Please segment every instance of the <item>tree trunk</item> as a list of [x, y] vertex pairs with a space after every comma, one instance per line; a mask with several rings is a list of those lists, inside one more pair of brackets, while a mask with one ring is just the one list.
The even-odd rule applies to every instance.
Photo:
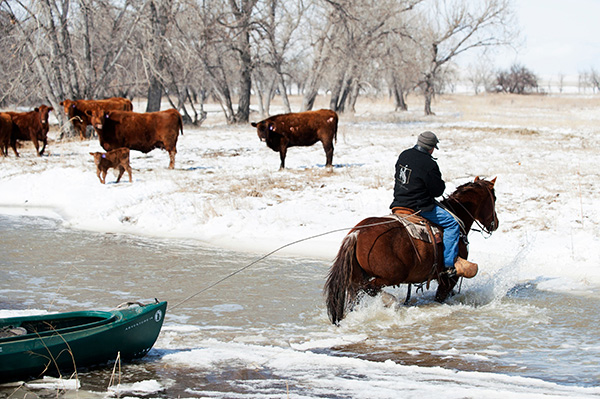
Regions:
[[251, 58], [249, 50], [249, 43], [248, 46], [248, 52], [242, 55], [242, 68], [240, 80], [240, 86], [239, 88], [240, 92], [237, 112], [235, 116], [235, 123], [248, 123], [249, 121], [250, 108], [251, 88], [252, 84], [251, 73], [252, 66], [251, 65]]
[[274, 79], [270, 79], [267, 83], [265, 90], [266, 95], [265, 96], [265, 115], [268, 116], [270, 115], [270, 108], [271, 102], [274, 97], [276, 90], [276, 83], [277, 83]]
[[318, 89], [314, 87], [313, 87], [308, 90], [304, 92], [303, 101], [301, 111], [309, 111], [313, 109], [316, 98], [318, 94]]
[[249, 123], [251, 91], [252, 87], [252, 61], [250, 41], [250, 19], [253, 9], [256, 4], [257, 0], [242, 0], [239, 5], [235, 0], [229, 0], [230, 6], [238, 26], [240, 30], [237, 34], [238, 39], [235, 50], [239, 53], [239, 57], [241, 65], [239, 88], [239, 92], [238, 109], [234, 117], [236, 123]]
[[[79, 4], [82, 12], [84, 27], [83, 37], [82, 37], [84, 52], [83, 72], [84, 78], [86, 82], [95, 82], [96, 80], [93, 67], [94, 63], [94, 55], [92, 49], [91, 38], [94, 32], [93, 25], [93, 18], [91, 14], [91, 7], [83, 0], [79, 0]], [[84, 98], [91, 98], [93, 89], [90, 87], [86, 87]]]
[[255, 77], [253, 81], [256, 89], [256, 93], [258, 98], [259, 114], [260, 112], [261, 119], [264, 119], [266, 115], [264, 104], [263, 89], [261, 86], [261, 84], [260, 80]]
[[393, 92], [394, 97], [395, 111], [407, 111], [408, 109], [405, 99], [404, 94], [402, 89], [397, 87], [394, 87]]
[[304, 89], [303, 101], [301, 111], [308, 111], [313, 109], [318, 93], [319, 86], [321, 82], [324, 66], [326, 61], [326, 57], [323, 53], [324, 51], [326, 36], [320, 38], [315, 49], [314, 57], [315, 58]]
[[392, 75], [391, 80], [392, 80], [391, 87], [391, 93], [394, 99], [395, 111], [407, 111], [408, 108], [405, 100], [404, 93], [404, 89], [402, 85], [398, 81], [395, 75]]
[[341, 72], [337, 79], [335, 81], [333, 86], [331, 90], [331, 94], [329, 106], [330, 109], [336, 112], [340, 111], [340, 104], [339, 100], [342, 95], [343, 88], [344, 84], [345, 72]]
[[348, 101], [348, 105], [351, 112], [354, 113], [356, 112], [355, 106], [360, 92], [360, 84], [358, 79], [354, 79], [352, 84], [351, 87], [349, 94]]
[[279, 86], [284, 106], [285, 112], [288, 113], [292, 112], [291, 108], [287, 94], [287, 89], [282, 74], [279, 74]]
[[151, 76], [147, 94], [147, 103], [146, 112], [153, 112], [160, 111], [163, 91], [163, 86], [160, 81], [156, 76]]
[[431, 80], [431, 76], [428, 76], [425, 80], [424, 85], [425, 83], [424, 95], [425, 99], [424, 110], [425, 115], [434, 115], [434, 114], [431, 109], [431, 105], [433, 96], [434, 96], [434, 84]]
[[172, 0], [158, 0], [156, 1], [150, 1], [150, 12], [151, 34], [149, 42], [152, 54], [152, 60], [157, 64], [148, 66], [148, 70], [150, 75], [148, 84], [147, 105], [146, 112], [155, 112], [160, 110], [164, 87], [159, 74], [164, 70], [166, 62], [164, 54], [162, 41], [166, 34], [171, 13]]

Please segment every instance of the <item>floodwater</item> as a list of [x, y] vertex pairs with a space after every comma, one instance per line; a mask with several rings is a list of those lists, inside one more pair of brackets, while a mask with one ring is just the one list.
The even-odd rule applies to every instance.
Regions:
[[[330, 262], [319, 259], [285, 257], [276, 254], [253, 264], [261, 256], [208, 248], [194, 241], [171, 240], [69, 230], [55, 219], [0, 215], [0, 309], [19, 311], [33, 309], [52, 312], [91, 309], [106, 310], [128, 301], [168, 300], [169, 306], [161, 335], [149, 355], [133, 364], [123, 364], [115, 377], [112, 364], [90, 370], [78, 370], [81, 388], [75, 392], [36, 386], [0, 386], [0, 397], [207, 397], [309, 398], [396, 397], [423, 397], [433, 393], [438, 397], [507, 397], [511, 392], [519, 397], [548, 396], [592, 397], [600, 394], [600, 296], [597, 291], [575, 294], [537, 290], [536, 281], [513, 283], [501, 275], [471, 283], [444, 305], [433, 302], [434, 289], [413, 295], [412, 305], [386, 309], [379, 298], [368, 298], [336, 328], [327, 321], [322, 290]], [[403, 300], [404, 289], [390, 290]], [[112, 376], [121, 384], [110, 383]]]

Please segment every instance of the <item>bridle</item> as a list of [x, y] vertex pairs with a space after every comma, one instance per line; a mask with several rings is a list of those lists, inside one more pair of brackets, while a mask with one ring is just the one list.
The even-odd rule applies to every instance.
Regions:
[[[460, 201], [456, 200], [454, 201], [471, 217], [478, 228], [471, 228], [471, 230], [477, 232], [481, 233], [484, 238], [490, 238], [497, 225], [497, 216], [495, 210], [495, 201], [494, 196], [489, 187], [486, 184], [485, 187], [488, 192], [491, 202], [493, 213], [493, 217], [494, 219], [491, 223], [489, 228], [485, 226], [475, 218], [472, 214]], [[466, 238], [467, 233], [463, 223], [457, 216], [450, 212], [453, 217], [458, 221], [463, 234]]]

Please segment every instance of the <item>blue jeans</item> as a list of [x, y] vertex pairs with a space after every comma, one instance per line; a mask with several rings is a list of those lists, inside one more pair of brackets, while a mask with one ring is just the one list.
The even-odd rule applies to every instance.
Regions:
[[458, 247], [460, 235], [460, 228], [458, 223], [450, 213], [438, 205], [435, 205], [434, 209], [426, 212], [422, 211], [420, 215], [444, 228], [443, 236], [444, 252], [444, 259], [445, 267], [448, 268], [453, 266], [458, 255]]

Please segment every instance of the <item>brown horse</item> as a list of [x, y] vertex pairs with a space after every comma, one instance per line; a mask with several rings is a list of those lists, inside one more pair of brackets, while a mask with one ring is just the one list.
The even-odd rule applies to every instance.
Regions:
[[[438, 285], [435, 300], [441, 302], [446, 299], [458, 281], [458, 277], [445, 274], [442, 248], [437, 249], [429, 242], [413, 239], [400, 221], [390, 217], [370, 217], [357, 224], [344, 239], [330, 271], [325, 286], [325, 292], [328, 314], [333, 324], [337, 324], [344, 317], [346, 309], [353, 304], [361, 290], [372, 296], [377, 295], [384, 286], [395, 286], [401, 284], [422, 283], [437, 279]], [[474, 222], [480, 224], [483, 230], [490, 234], [497, 229], [499, 224], [495, 209], [496, 199], [494, 189], [496, 179], [489, 181], [477, 177], [474, 181], [458, 187], [456, 191], [440, 203], [458, 218], [461, 225], [461, 239], [459, 245], [459, 256], [466, 259], [468, 252], [466, 237]]]

